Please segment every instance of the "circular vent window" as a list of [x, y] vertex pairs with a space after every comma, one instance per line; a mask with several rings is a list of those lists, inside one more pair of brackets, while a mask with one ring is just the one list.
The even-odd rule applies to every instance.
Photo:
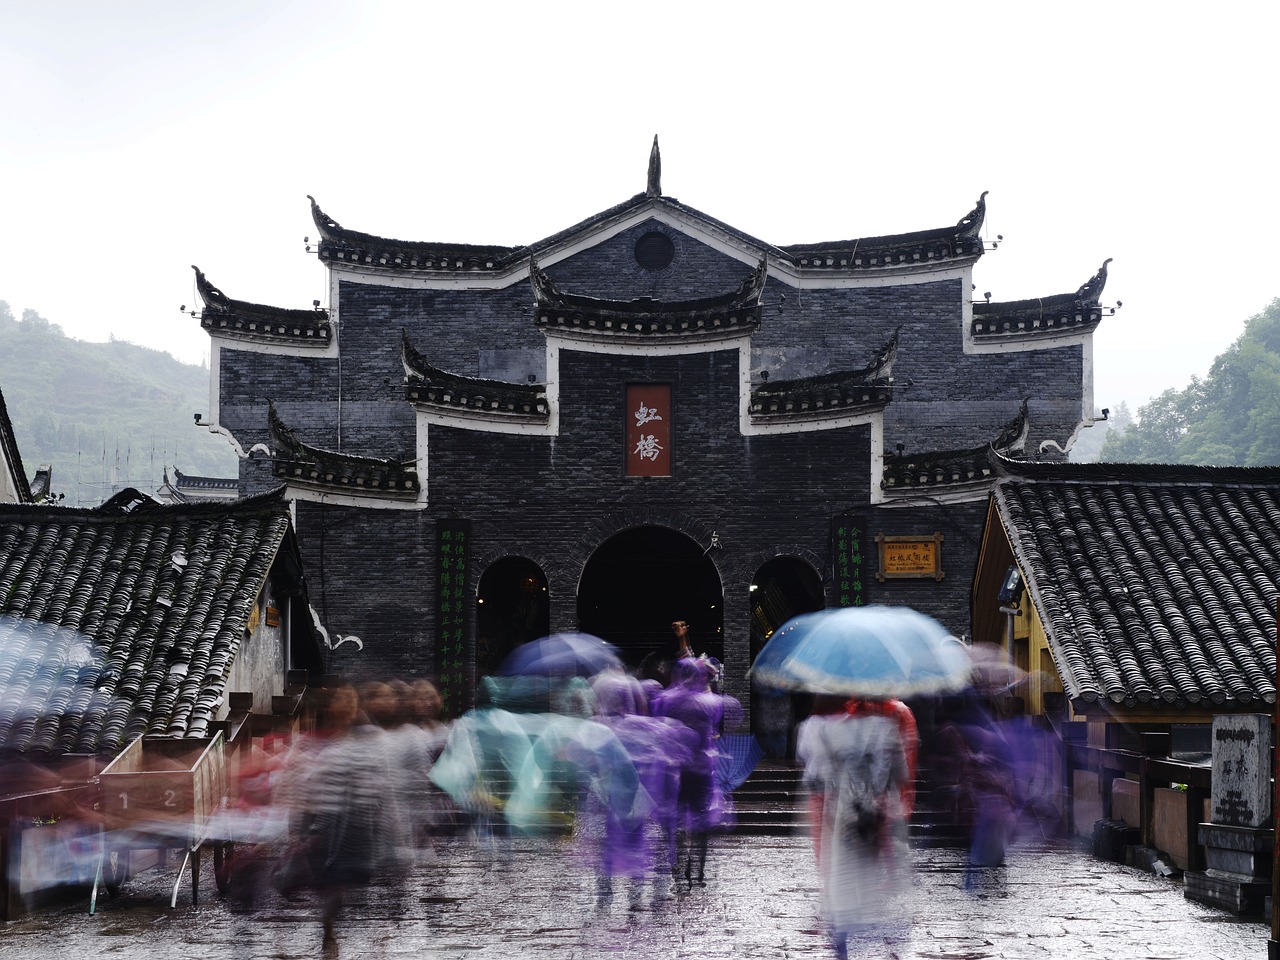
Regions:
[[634, 252], [635, 258], [639, 265], [646, 270], [655, 271], [664, 269], [670, 265], [674, 257], [675, 249], [672, 239], [664, 233], [656, 231], [644, 233], [637, 241]]

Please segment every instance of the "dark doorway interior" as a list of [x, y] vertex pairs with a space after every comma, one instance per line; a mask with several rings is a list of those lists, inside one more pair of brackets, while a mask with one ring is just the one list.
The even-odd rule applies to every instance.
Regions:
[[795, 615], [824, 609], [825, 601], [821, 579], [808, 563], [793, 557], [776, 557], [758, 569], [751, 586], [751, 605], [752, 613], [750, 653], [753, 662], [763, 645], [776, 629]]
[[480, 578], [477, 596], [477, 633], [476, 652], [478, 677], [493, 674], [506, 656], [517, 645], [547, 635], [550, 631], [549, 605], [546, 578], [538, 565], [524, 558], [508, 557], [494, 562]]
[[723, 593], [718, 571], [701, 546], [688, 536], [663, 527], [647, 526], [626, 531], [609, 539], [598, 548], [585, 566], [578, 590], [578, 617], [580, 628], [618, 645], [629, 666], [639, 666], [647, 657], [666, 658], [674, 655], [677, 645], [671, 622], [683, 619], [690, 624], [690, 642], [696, 652], [723, 659]]
[[[825, 608], [822, 580], [809, 564], [793, 557], [778, 557], [763, 565], [757, 572], [751, 586], [751, 621], [750, 654], [753, 662], [769, 637], [791, 617]], [[752, 728], [767, 755], [778, 758], [793, 756], [795, 725], [810, 713], [811, 698], [804, 694], [789, 695], [752, 686]]]

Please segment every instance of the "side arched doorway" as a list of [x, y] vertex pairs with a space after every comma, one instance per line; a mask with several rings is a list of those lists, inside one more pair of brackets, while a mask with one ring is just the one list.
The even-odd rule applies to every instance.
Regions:
[[[750, 587], [751, 628], [750, 651], [752, 662], [774, 631], [794, 615], [824, 609], [825, 600], [821, 578], [810, 564], [796, 558], [784, 556], [772, 559], [759, 568]], [[794, 753], [793, 734], [795, 725], [808, 714], [811, 699], [804, 695], [791, 695], [765, 690], [753, 684], [751, 711], [752, 729], [767, 755], [774, 757], [788, 757]]]
[[718, 571], [701, 545], [685, 534], [660, 526], [642, 526], [617, 534], [600, 545], [588, 560], [580, 579], [577, 598], [579, 628], [617, 644], [629, 666], [638, 667], [673, 656], [677, 646], [671, 623], [682, 619], [690, 624], [690, 641], [695, 651], [723, 660], [723, 589]]
[[537, 564], [522, 557], [506, 557], [495, 562], [486, 569], [479, 581], [477, 593], [476, 667], [478, 677], [493, 674], [510, 651], [520, 644], [547, 635], [551, 630], [546, 576]]

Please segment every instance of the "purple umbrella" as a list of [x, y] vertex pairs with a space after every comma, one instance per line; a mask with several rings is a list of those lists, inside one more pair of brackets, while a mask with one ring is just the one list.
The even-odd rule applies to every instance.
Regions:
[[610, 667], [622, 667], [622, 662], [615, 647], [598, 637], [587, 633], [569, 632], [550, 635], [518, 646], [506, 658], [497, 672], [498, 676], [512, 676], [527, 675], [568, 677], [572, 676], [591, 677]]

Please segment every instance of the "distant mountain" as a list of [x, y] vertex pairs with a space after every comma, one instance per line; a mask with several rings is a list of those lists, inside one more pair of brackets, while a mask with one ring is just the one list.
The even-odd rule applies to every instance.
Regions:
[[16, 320], [8, 304], [0, 300], [0, 383], [28, 478], [43, 464], [51, 464], [53, 494], [64, 494], [64, 505], [92, 507], [126, 486], [153, 493], [162, 485], [164, 470], [175, 466], [185, 474], [229, 477], [237, 475], [237, 456], [227, 440], [195, 425], [193, 414], [205, 412], [209, 401], [209, 371], [205, 367], [182, 363], [167, 353], [121, 341], [91, 343], [66, 337], [61, 328], [28, 309]]

